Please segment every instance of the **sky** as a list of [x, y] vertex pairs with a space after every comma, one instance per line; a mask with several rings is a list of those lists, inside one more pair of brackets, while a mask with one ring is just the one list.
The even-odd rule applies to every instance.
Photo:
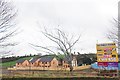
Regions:
[[43, 46], [49, 46], [54, 45], [51, 41], [44, 37], [41, 33], [41, 32], [44, 26], [45, 27], [50, 31], [53, 31], [53, 29], [58, 28], [67, 33], [70, 35], [74, 35], [76, 37], [81, 34], [82, 35], [79, 41], [75, 46], [73, 51], [78, 52], [78, 50], [81, 54], [90, 52], [92, 53], [96, 53], [96, 43], [101, 43], [112, 42], [106, 38], [107, 31], [111, 29], [113, 26], [114, 25], [110, 22], [114, 19], [112, 18], [117, 18], [118, 8], [117, 8], [119, 0], [12, 0], [13, 4], [14, 2], [15, 7], [18, 11], [17, 22], [17, 28], [18, 26], [21, 32], [11, 39], [14, 41], [20, 42], [19, 45], [15, 46], [14, 51], [15, 53], [13, 54], [17, 55], [21, 55], [36, 54], [40, 52], [41, 51], [37, 51], [30, 46], [29, 43], [36, 44]]

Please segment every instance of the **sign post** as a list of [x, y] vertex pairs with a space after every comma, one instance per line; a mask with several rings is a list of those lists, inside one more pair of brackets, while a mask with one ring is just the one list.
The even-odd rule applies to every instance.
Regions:
[[105, 43], [101, 44], [96, 44], [97, 54], [97, 59], [98, 65], [101, 69], [105, 70], [103, 69], [112, 70], [118, 70], [118, 55], [116, 49], [116, 44], [114, 43]]

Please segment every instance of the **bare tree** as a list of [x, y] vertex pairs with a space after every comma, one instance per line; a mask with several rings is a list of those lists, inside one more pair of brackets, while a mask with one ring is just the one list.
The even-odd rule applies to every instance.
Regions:
[[[14, 7], [11, 2], [8, 2], [4, 0], [0, 0], [0, 46], [1, 48], [0, 49], [3, 48], [10, 46], [14, 46], [17, 44], [15, 43], [11, 43], [9, 40], [8, 42], [9, 38], [13, 37], [16, 33], [16, 31], [17, 29], [15, 25], [16, 25], [15, 22], [16, 13], [17, 13]], [[5, 55], [11, 51], [7, 51], [7, 53], [6, 50], [2, 51], [6, 53], [4, 55]]]
[[112, 20], [115, 20], [111, 23], [113, 23], [113, 28], [112, 26], [111, 30], [108, 30], [107, 37], [107, 38], [116, 43], [118, 43], [118, 27], [119, 21], [115, 19]]
[[114, 20], [113, 25], [114, 25], [111, 30], [109, 30], [107, 34], [107, 38], [116, 43], [117, 45], [118, 53], [120, 56], [120, 20], [118, 19], [119, 20], [115, 19], [112, 19]]
[[32, 45], [36, 47], [40, 47], [38, 48], [43, 49], [43, 52], [45, 52], [54, 54], [59, 53], [57, 54], [62, 54], [62, 52], [65, 56], [65, 58], [66, 58], [69, 65], [70, 71], [73, 71], [72, 60], [72, 52], [73, 48], [78, 41], [79, 41], [80, 37], [80, 35], [76, 40], [72, 35], [71, 37], [64, 32], [59, 29], [55, 29], [56, 34], [55, 32], [54, 34], [49, 32], [45, 29], [42, 33], [43, 35], [53, 42], [56, 43], [56, 47], [55, 45], [54, 47], [57, 51], [56, 53], [53, 49], [52, 51], [53, 48], [51, 50], [50, 48], [45, 46], [45, 47], [37, 45], [31, 44]]

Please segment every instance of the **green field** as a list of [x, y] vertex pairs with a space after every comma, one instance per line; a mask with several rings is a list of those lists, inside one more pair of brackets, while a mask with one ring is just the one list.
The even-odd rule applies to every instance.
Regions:
[[[11, 67], [15, 65], [17, 60], [13, 61], [12, 61], [1, 63], [0, 62], [0, 66], [5, 67]], [[18, 60], [23, 59], [29, 60], [29, 59], [33, 58], [33, 56], [31, 57], [27, 57], [18, 59]]]

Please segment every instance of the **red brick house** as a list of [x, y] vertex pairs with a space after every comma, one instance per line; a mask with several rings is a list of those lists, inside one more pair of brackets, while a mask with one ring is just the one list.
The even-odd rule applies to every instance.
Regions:
[[53, 68], [57, 68], [58, 66], [58, 60], [54, 57], [42, 57], [40, 58], [32, 58], [28, 61], [29, 60], [18, 60], [16, 63], [16, 67], [42, 67]]
[[48, 67], [53, 68], [58, 67], [58, 60], [54, 57], [41, 57], [39, 61], [39, 67]]
[[33, 67], [39, 67], [39, 62], [40, 58], [32, 58], [28, 61], [30, 62], [30, 66]]
[[30, 65], [30, 62], [27, 60], [18, 60], [16, 63], [16, 67], [26, 67]]
[[[62, 63], [54, 57], [49, 57], [51, 56], [47, 57], [36, 58], [32, 58], [29, 60], [18, 60], [16, 63], [16, 67], [37, 67], [41, 68], [39, 67], [44, 68], [54, 68], [52, 69], [59, 67], [57, 66], [63, 66], [61, 67], [68, 68], [69, 67], [68, 60], [67, 58], [64, 58], [62, 62]], [[72, 62], [72, 66], [74, 67], [77, 66], [77, 61], [76, 56], [71, 57], [73, 58]], [[60, 64], [61, 64], [62, 65], [60, 65]]]

